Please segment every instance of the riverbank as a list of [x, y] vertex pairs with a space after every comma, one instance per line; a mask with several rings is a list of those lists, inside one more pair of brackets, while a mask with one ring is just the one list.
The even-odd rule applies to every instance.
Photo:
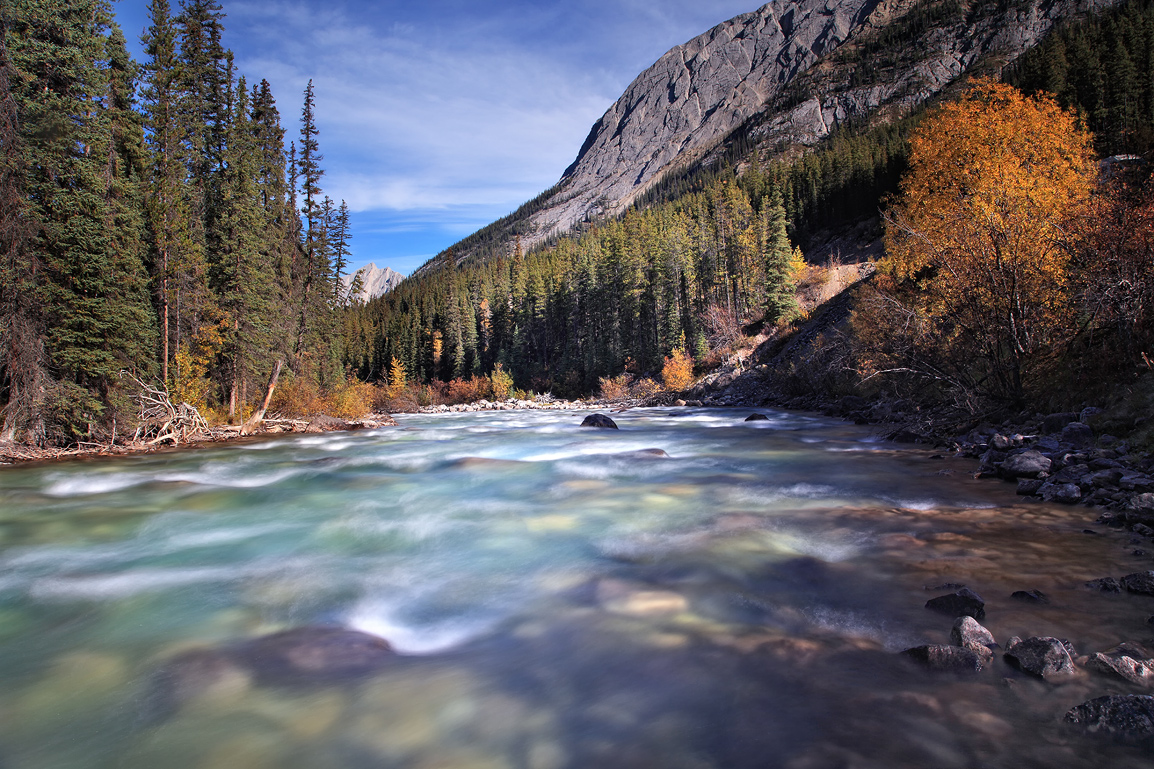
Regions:
[[0, 466], [31, 462], [155, 453], [177, 449], [193, 448], [269, 435], [289, 433], [316, 433], [370, 429], [397, 425], [390, 414], [372, 413], [358, 419], [347, 420], [321, 415], [307, 419], [290, 419], [272, 418], [264, 420], [255, 430], [245, 430], [241, 425], [219, 425], [191, 435], [181, 442], [172, 440], [160, 442], [126, 441], [103, 443], [81, 443], [75, 446], [47, 448], [0, 442]]

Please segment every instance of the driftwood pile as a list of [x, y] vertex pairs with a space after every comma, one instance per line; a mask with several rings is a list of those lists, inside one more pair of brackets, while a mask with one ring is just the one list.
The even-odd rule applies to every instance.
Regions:
[[157, 445], [168, 441], [175, 445], [193, 440], [202, 440], [211, 432], [207, 422], [196, 408], [187, 403], [173, 404], [166, 387], [149, 384], [130, 374], [124, 374], [140, 388], [135, 397], [140, 407], [139, 423], [131, 443], [143, 443], [149, 446]]

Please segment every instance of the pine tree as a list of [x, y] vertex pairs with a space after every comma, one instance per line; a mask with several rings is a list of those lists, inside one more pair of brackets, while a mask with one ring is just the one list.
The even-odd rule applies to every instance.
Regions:
[[766, 293], [766, 307], [765, 320], [770, 323], [777, 323], [789, 316], [797, 306], [791, 278], [791, 264], [792, 250], [786, 227], [786, 217], [780, 194], [775, 189], [765, 210], [766, 225], [765, 257]]

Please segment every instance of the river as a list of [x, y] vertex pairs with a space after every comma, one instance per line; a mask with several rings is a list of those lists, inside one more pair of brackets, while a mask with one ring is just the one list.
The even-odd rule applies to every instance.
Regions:
[[[285, 436], [160, 454], [0, 468], [0, 768], [435, 769], [713, 768], [1150, 766], [1150, 754], [1073, 734], [1060, 721], [1065, 710], [1093, 696], [1132, 690], [1085, 673], [1059, 684], [1030, 679], [997, 660], [989, 669], [969, 678], [929, 673], [897, 654], [920, 643], [947, 643], [952, 620], [923, 608], [935, 586], [962, 582], [986, 598], [988, 627], [1002, 644], [1012, 635], [1066, 637], [1083, 654], [1150, 637], [1151, 598], [1093, 594], [1082, 583], [1151, 567], [1124, 535], [1092, 524], [1094, 511], [1022, 502], [1009, 484], [972, 479], [973, 462], [879, 441], [868, 428], [811, 415], [763, 410], [769, 420], [744, 422], [749, 410], [671, 408], [615, 414], [620, 430], [581, 429], [579, 412], [494, 412], [398, 416], [399, 427], [360, 432]], [[376, 674], [352, 680], [273, 686], [239, 673], [208, 686], [171, 713], [147, 713], [158, 668], [188, 650], [226, 648], [285, 629], [320, 625], [355, 629], [387, 638], [399, 655]], [[1045, 591], [1052, 602], [1033, 606], [1009, 598], [1013, 590]]]

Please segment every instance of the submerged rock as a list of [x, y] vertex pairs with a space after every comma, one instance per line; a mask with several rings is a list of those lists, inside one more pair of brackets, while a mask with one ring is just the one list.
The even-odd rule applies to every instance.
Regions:
[[203, 698], [216, 698], [243, 692], [251, 686], [251, 676], [242, 663], [226, 650], [214, 649], [194, 649], [177, 655], [166, 662], [153, 676], [144, 699], [144, 719], [150, 723], [166, 719], [189, 702]]
[[1079, 726], [1088, 732], [1123, 740], [1148, 740], [1154, 737], [1154, 697], [1147, 695], [1112, 695], [1095, 698], [1075, 707], [1066, 713], [1064, 718], [1065, 722]]
[[599, 413], [595, 413], [587, 416], [580, 425], [582, 427], [589, 427], [609, 429], [619, 429], [615, 422], [607, 416]]
[[369, 674], [395, 659], [395, 654], [388, 642], [381, 638], [355, 630], [333, 627], [301, 627], [260, 638], [243, 645], [238, 651], [238, 655], [263, 683], [296, 683], [354, 678]]
[[1123, 591], [1117, 580], [1111, 577], [1106, 577], [1085, 582], [1085, 586], [1093, 590], [1105, 593], [1117, 594]]
[[1050, 603], [1048, 596], [1039, 590], [1020, 590], [1011, 594], [1011, 598], [1027, 603], [1040, 604], [1046, 604]]
[[925, 604], [925, 608], [940, 613], [955, 617], [968, 616], [978, 620], [984, 619], [985, 615], [984, 606], [984, 600], [972, 590], [963, 587], [956, 592], [931, 599]]
[[1034, 637], [1026, 639], [1013, 638], [1008, 642], [1004, 657], [1013, 665], [1021, 671], [1040, 677], [1045, 678], [1074, 674], [1075, 670], [1071, 654], [1072, 650], [1067, 641], [1051, 637]]
[[904, 650], [901, 654], [919, 663], [932, 670], [943, 672], [976, 673], [983, 669], [984, 661], [980, 654], [971, 649], [959, 646], [939, 645], [925, 645]]
[[618, 458], [631, 459], [667, 459], [671, 458], [669, 454], [662, 449], [656, 448], [650, 448], [620, 453], [611, 455]]
[[1129, 592], [1142, 595], [1154, 595], [1154, 571], [1147, 571], [1130, 574], [1125, 576], [1120, 580], [1121, 586]]

